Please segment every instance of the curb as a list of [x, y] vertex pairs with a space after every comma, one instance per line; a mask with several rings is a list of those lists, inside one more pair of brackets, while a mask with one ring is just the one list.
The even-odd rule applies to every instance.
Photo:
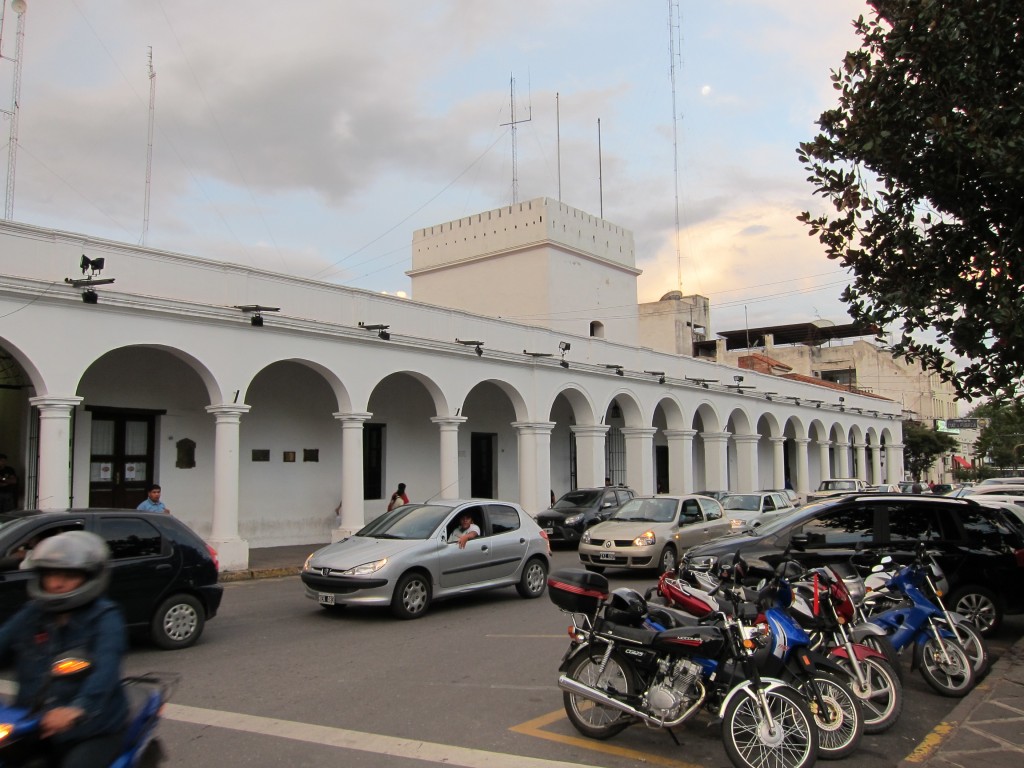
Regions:
[[219, 573], [219, 580], [221, 583], [268, 578], [274, 578], [299, 575], [301, 568], [294, 566], [285, 567], [256, 569], [252, 569], [233, 571], [227, 571]]
[[[973, 712], [988, 703], [990, 696], [1015, 666], [1024, 662], [1024, 637], [1009, 648], [990, 668], [983, 681], [979, 684], [953, 708], [946, 719], [937, 724], [905, 758], [897, 764], [897, 768], [919, 768], [939, 757], [942, 749], [951, 736], [955, 734], [959, 728], [970, 720]], [[1024, 752], [1024, 745], [1018, 748], [1020, 752]]]

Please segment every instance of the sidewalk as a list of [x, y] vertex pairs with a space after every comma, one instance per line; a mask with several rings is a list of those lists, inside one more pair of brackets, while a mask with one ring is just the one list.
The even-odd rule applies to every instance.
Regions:
[[[937, 724], [912, 753], [898, 763], [897, 768], [974, 768], [982, 764], [987, 768], [1020, 768], [1024, 763], [1024, 636], [997, 660], [983, 681], [967, 696], [959, 702], [944, 721]], [[219, 579], [223, 582], [297, 575], [308, 555], [326, 544], [313, 544], [251, 549], [248, 570], [222, 572]]]

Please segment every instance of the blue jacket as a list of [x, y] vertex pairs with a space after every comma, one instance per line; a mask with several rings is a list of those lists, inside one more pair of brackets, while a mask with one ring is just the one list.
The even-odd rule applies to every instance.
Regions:
[[49, 676], [49, 670], [54, 660], [69, 652], [85, 653], [93, 665], [87, 673], [68, 679], [54, 679], [46, 692], [45, 709], [61, 706], [81, 707], [87, 714], [70, 729], [55, 738], [60, 741], [77, 741], [91, 736], [114, 732], [125, 726], [129, 707], [121, 683], [121, 662], [125, 647], [125, 627], [120, 608], [108, 598], [102, 597], [88, 605], [70, 612], [66, 625], [58, 626], [55, 615], [42, 611], [38, 601], [29, 601], [0, 628], [0, 667], [15, 662], [18, 690], [15, 706], [28, 707], [34, 705]]

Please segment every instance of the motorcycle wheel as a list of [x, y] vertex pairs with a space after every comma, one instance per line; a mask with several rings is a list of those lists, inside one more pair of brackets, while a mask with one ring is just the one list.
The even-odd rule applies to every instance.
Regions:
[[901, 657], [893, 645], [889, 636], [871, 636], [863, 637], [859, 642], [881, 653], [894, 671], [898, 679], [902, 684], [903, 678], [903, 666], [901, 662]]
[[[818, 738], [818, 757], [826, 760], [846, 757], [858, 747], [864, 731], [864, 717], [859, 700], [852, 692], [846, 682], [830, 674], [818, 672], [813, 679], [825, 711], [812, 707]], [[810, 680], [798, 688], [810, 703], [814, 700], [810, 685]]]
[[[963, 648], [956, 642], [946, 638], [940, 638], [938, 643], [934, 637], [929, 637], [927, 641], [916, 646], [916, 652], [919, 656], [918, 661], [923, 677], [930, 687], [943, 696], [959, 698], [964, 696], [974, 687], [975, 677], [971, 662]], [[948, 656], [948, 662], [943, 658]]]
[[849, 659], [834, 658], [850, 675], [849, 687], [859, 699], [864, 713], [864, 733], [875, 734], [883, 732], [892, 727], [899, 718], [903, 707], [903, 688], [898, 676], [889, 663], [885, 659], [871, 658], [863, 659], [860, 663], [862, 673], [865, 678], [865, 687], [861, 688], [858, 684]]
[[[636, 692], [635, 674], [629, 662], [613, 653], [603, 671], [601, 671], [602, 654], [583, 652], [570, 661], [566, 675], [572, 679], [599, 690], [615, 698], [632, 697]], [[570, 721], [579, 732], [591, 738], [601, 740], [611, 738], [633, 723], [633, 718], [623, 711], [602, 705], [579, 694], [563, 692], [564, 707]]]
[[980, 632], [969, 622], [962, 622], [956, 626], [955, 631], [960, 638], [960, 642], [970, 661], [976, 678], [980, 679], [989, 668], [989, 660], [987, 643]]
[[735, 768], [760, 768], [771, 765], [775, 768], [808, 768], [816, 762], [818, 736], [810, 710], [805, 700], [796, 690], [788, 687], [780, 687], [763, 693], [775, 727], [766, 720], [760, 704], [754, 696], [744, 692], [736, 695], [729, 703], [723, 717], [723, 740], [727, 755]]

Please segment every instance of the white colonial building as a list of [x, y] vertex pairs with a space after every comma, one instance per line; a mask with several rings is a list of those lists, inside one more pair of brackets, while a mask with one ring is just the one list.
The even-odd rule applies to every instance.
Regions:
[[[902, 480], [900, 403], [846, 393], [844, 411], [822, 387], [646, 347], [636, 304], [636, 265], [629, 232], [551, 200], [541, 198], [415, 233], [411, 274], [416, 301], [189, 256], [8, 222], [0, 224], [0, 448], [22, 478], [20, 503], [28, 507], [135, 506], [149, 481], [162, 484], [167, 505], [218, 549], [224, 569], [245, 567], [250, 547], [325, 542], [336, 528], [355, 529], [382, 512], [396, 483], [405, 482], [413, 501], [474, 496], [514, 500], [535, 513], [569, 488], [624, 483], [641, 492], [781, 488], [788, 477], [804, 492], [826, 477], [856, 475], [875, 482]], [[114, 278], [113, 284], [80, 285], [82, 257], [105, 260], [99, 279]]]

